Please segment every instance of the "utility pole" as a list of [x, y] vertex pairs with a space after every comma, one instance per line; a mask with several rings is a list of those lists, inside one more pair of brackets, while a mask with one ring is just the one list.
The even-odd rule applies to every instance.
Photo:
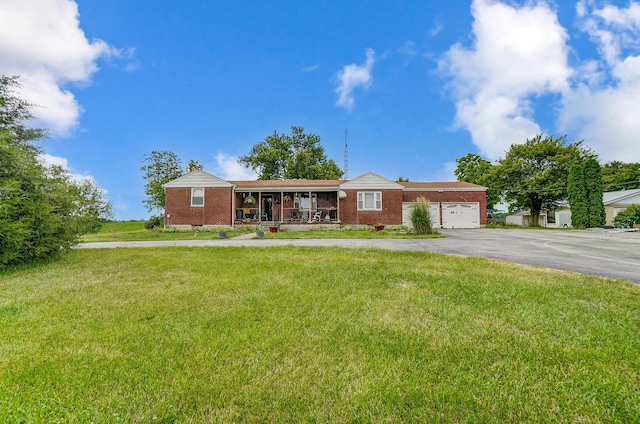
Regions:
[[345, 138], [344, 157], [344, 178], [348, 180], [348, 129], [349, 128], [345, 129]]

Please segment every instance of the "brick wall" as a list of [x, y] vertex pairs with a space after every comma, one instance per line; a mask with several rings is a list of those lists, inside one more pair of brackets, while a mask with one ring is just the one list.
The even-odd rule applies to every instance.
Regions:
[[232, 188], [219, 188], [211, 187], [205, 188], [204, 203], [204, 207], [191, 207], [191, 188], [187, 187], [171, 187], [165, 189], [165, 225], [231, 225], [232, 201]]
[[444, 191], [440, 192], [434, 191], [426, 191], [422, 192], [416, 191], [405, 191], [403, 194], [403, 202], [415, 202], [416, 198], [421, 196], [427, 199], [431, 202], [436, 202], [440, 203], [445, 202], [478, 202], [480, 209], [480, 225], [486, 225], [487, 221], [486, 206], [486, 193], [482, 191]]
[[[389, 225], [402, 225], [402, 203], [403, 195], [402, 190], [345, 190], [347, 198], [340, 200], [340, 219], [343, 224], [350, 225], [374, 225], [378, 223], [383, 223]], [[357, 193], [360, 191], [382, 191], [382, 211], [357, 211]]]

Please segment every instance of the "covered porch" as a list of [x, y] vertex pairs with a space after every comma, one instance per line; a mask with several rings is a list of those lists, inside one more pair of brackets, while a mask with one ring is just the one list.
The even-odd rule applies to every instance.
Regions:
[[269, 225], [276, 224], [340, 224], [340, 212], [339, 207], [340, 191], [336, 188], [332, 190], [276, 190], [265, 188], [260, 189], [252, 188], [242, 188], [238, 187], [235, 191], [234, 200], [235, 207], [234, 212], [234, 224], [245, 224], [249, 223]]

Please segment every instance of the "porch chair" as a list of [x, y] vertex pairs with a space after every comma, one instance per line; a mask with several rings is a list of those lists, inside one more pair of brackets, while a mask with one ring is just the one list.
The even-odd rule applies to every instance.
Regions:
[[320, 221], [322, 216], [323, 211], [319, 209], [314, 213], [314, 214], [311, 220], [314, 221]]

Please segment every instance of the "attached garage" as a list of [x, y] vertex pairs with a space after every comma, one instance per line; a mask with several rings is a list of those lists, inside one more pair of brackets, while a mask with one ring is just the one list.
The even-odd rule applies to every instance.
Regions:
[[476, 202], [464, 202], [448, 203], [442, 202], [442, 228], [478, 228], [481, 226], [480, 221], [480, 205]]
[[[412, 229], [411, 215], [411, 211], [413, 207], [414, 202], [402, 202], [402, 224]], [[433, 228], [440, 228], [440, 214], [439, 212], [440, 204], [431, 202], [430, 205], [430, 214]]]

